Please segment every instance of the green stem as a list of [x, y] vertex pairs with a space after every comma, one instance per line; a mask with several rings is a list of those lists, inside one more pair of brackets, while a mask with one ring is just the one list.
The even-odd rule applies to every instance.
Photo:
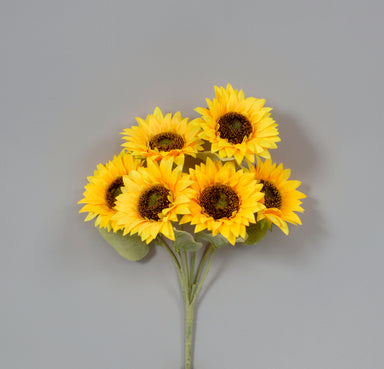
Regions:
[[[189, 277], [187, 261], [183, 257], [181, 252], [180, 249], [176, 249], [176, 253], [179, 257], [180, 263], [180, 269], [181, 273], [180, 282], [182, 286], [184, 297], [184, 301], [186, 305], [189, 301]], [[187, 254], [183, 255], [186, 256], [186, 255]]]
[[189, 271], [188, 258], [187, 252], [184, 248], [183, 252], [184, 264], [184, 268], [185, 274], [187, 278], [188, 290], [190, 287], [190, 275]]
[[198, 281], [201, 273], [203, 269], [205, 262], [209, 252], [211, 245], [207, 245], [202, 256], [197, 272], [194, 280], [194, 284], [197, 284]]
[[194, 273], [195, 265], [196, 253], [194, 250], [192, 253], [190, 267], [190, 273], [189, 280], [190, 284], [189, 285], [190, 293], [189, 297], [191, 301], [192, 298], [193, 289], [194, 279]]
[[191, 369], [192, 355], [193, 332], [193, 327], [194, 309], [195, 303], [190, 303], [192, 304], [186, 304], [185, 309], [185, 369]]
[[215, 252], [215, 249], [212, 247], [210, 251], [208, 260], [205, 267], [204, 273], [196, 288], [196, 292], [192, 295], [192, 299], [191, 303], [193, 304], [195, 303], [201, 289], [208, 274], [212, 261], [213, 256]]
[[175, 265], [179, 278], [182, 289], [183, 294], [185, 303], [187, 303], [187, 299], [189, 298], [189, 292], [187, 287], [185, 283], [185, 278], [186, 280], [185, 274], [183, 270], [182, 265], [179, 261], [177, 257], [171, 249], [165, 240], [161, 237], [159, 237], [159, 241], [161, 241], [161, 243], [167, 251], [171, 257]]
[[181, 266], [179, 261], [174, 253], [170, 248], [166, 241], [161, 237], [158, 238], [158, 239], [167, 251], [171, 256], [178, 270], [180, 270]]

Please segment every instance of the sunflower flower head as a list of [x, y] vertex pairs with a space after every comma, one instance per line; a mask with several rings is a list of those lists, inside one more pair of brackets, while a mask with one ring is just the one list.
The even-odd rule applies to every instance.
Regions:
[[138, 125], [124, 130], [122, 133], [125, 141], [122, 145], [136, 156], [142, 158], [158, 161], [164, 158], [172, 158], [176, 165], [182, 165], [184, 162], [185, 154], [196, 158], [196, 153], [202, 150], [202, 141], [198, 136], [200, 127], [192, 122], [189, 122], [188, 118], [182, 118], [181, 113], [178, 112], [173, 115], [170, 113], [163, 115], [160, 109], [156, 107], [153, 113], [147, 116], [145, 120], [136, 116]]
[[290, 169], [284, 169], [282, 164], [277, 165], [268, 159], [263, 162], [259, 160], [256, 167], [250, 166], [250, 171], [254, 176], [263, 185], [262, 190], [264, 194], [264, 200], [265, 208], [257, 214], [257, 220], [266, 219], [280, 228], [287, 236], [289, 232], [287, 222], [297, 225], [302, 223], [300, 219], [295, 212], [302, 212], [305, 210], [299, 205], [303, 204], [300, 200], [306, 197], [306, 195], [296, 190], [302, 182], [295, 180], [288, 180], [291, 172]]
[[216, 97], [212, 101], [206, 98], [207, 108], [199, 107], [195, 109], [202, 116], [196, 122], [202, 126], [202, 131], [200, 137], [210, 142], [212, 151], [218, 153], [221, 158], [229, 158], [234, 157], [239, 165], [245, 158], [253, 163], [255, 154], [265, 158], [270, 158], [269, 149], [277, 148], [276, 142], [280, 141], [278, 134], [277, 125], [270, 114], [271, 108], [264, 107], [265, 100], [252, 97], [245, 98], [243, 91], [234, 90], [229, 83], [226, 88], [215, 86]]
[[117, 198], [116, 207], [117, 211], [113, 218], [119, 226], [124, 229], [124, 234], [138, 234], [144, 242], [149, 243], [161, 234], [174, 241], [175, 239], [172, 222], [178, 222], [178, 214], [185, 214], [189, 213], [188, 204], [192, 191], [189, 187], [191, 183], [188, 175], [182, 173], [182, 166], [178, 166], [173, 170], [173, 158], [167, 158], [157, 162], [148, 159], [146, 168], [141, 167], [136, 171], [131, 172], [129, 176], [124, 177], [124, 186], [121, 193]]
[[210, 230], [215, 237], [219, 232], [233, 245], [235, 244], [237, 237], [246, 238], [246, 226], [256, 222], [254, 214], [264, 208], [262, 201], [264, 195], [261, 191], [262, 185], [257, 182], [251, 174], [246, 172], [242, 169], [236, 171], [235, 163], [227, 161], [224, 165], [221, 161], [213, 161], [208, 157], [206, 164], [202, 164], [190, 170], [190, 175], [193, 182], [192, 184], [193, 194], [189, 205], [190, 209], [190, 214], [184, 215], [180, 222], [181, 224], [189, 222], [195, 226], [195, 232], [199, 232], [205, 229]]
[[96, 218], [95, 223], [95, 227], [106, 228], [109, 232], [111, 229], [115, 231], [121, 228], [117, 226], [112, 217], [116, 212], [115, 205], [117, 195], [121, 193], [121, 189], [123, 185], [123, 177], [131, 172], [141, 166], [141, 161], [133, 158], [132, 156], [123, 151], [119, 155], [114, 157], [112, 161], [108, 162], [104, 165], [100, 163], [92, 176], [87, 177], [88, 183], [85, 187], [84, 198], [77, 203], [81, 204], [85, 204], [79, 212], [89, 212], [85, 220], [86, 221]]

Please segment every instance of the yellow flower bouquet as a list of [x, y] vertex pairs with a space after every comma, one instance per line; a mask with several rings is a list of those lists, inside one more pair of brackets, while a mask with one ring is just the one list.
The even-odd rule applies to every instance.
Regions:
[[213, 256], [221, 247], [239, 244], [252, 245], [262, 240], [268, 230], [272, 231], [275, 225], [288, 235], [288, 223], [301, 224], [296, 212], [303, 212], [300, 201], [306, 196], [297, 190], [301, 182], [289, 179], [290, 170], [272, 162], [269, 150], [277, 148], [276, 142], [280, 141], [276, 124], [270, 114], [271, 108], [265, 107], [265, 100], [252, 97], [245, 98], [242, 90], [235, 90], [228, 83], [227, 88], [215, 87], [216, 97], [212, 100], [206, 98], [207, 108], [195, 108], [202, 117], [192, 120], [182, 117], [180, 112], [163, 114], [158, 107], [144, 119], [136, 118], [138, 125], [123, 130], [124, 150], [104, 165], [99, 164], [85, 187], [84, 198], [78, 202], [84, 205], [79, 212], [87, 212], [86, 221], [95, 219], [95, 225], [108, 243], [122, 256], [131, 261], [137, 261], [145, 257], [152, 247], [160, 246], [166, 250], [175, 266], [180, 282], [185, 304], [185, 369], [191, 369], [192, 354], [193, 319], [196, 302], [211, 265]]

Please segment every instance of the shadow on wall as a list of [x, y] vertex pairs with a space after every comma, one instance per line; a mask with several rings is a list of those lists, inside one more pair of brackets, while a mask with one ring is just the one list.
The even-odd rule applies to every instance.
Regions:
[[270, 151], [273, 161], [284, 163], [284, 167], [292, 168], [292, 172], [291, 179], [298, 179], [303, 181], [303, 178], [307, 178], [317, 173], [319, 169], [319, 155], [315, 147], [312, 143], [309, 135], [306, 134], [304, 122], [300, 122], [291, 115], [286, 113], [276, 111], [272, 115], [278, 125], [278, 128], [281, 141], [277, 143], [278, 148]]
[[302, 183], [298, 190], [306, 194], [307, 198], [303, 199], [303, 203], [304, 213], [298, 213], [303, 225], [298, 227], [289, 224], [290, 234], [287, 236], [277, 229], [273, 233], [268, 233], [266, 238], [262, 242], [261, 247], [257, 249], [260, 254], [271, 257], [282, 258], [288, 262], [294, 261], [301, 262], [311, 257], [311, 252], [315, 246], [319, 246], [319, 236], [324, 236], [326, 227], [324, 224], [324, 220], [319, 212], [317, 207], [318, 199], [313, 198], [311, 194], [311, 188], [314, 181], [321, 175], [321, 166], [317, 149], [312, 143], [310, 137], [305, 130], [305, 124], [297, 121], [293, 116], [285, 113], [278, 112], [273, 115], [276, 121], [279, 125], [279, 131], [282, 141], [278, 143], [278, 149], [271, 151], [272, 160], [278, 163], [283, 163], [284, 167], [293, 169], [290, 179], [300, 180]]

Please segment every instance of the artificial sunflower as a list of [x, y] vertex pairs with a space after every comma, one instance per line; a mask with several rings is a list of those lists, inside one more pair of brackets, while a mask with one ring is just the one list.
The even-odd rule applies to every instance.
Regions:
[[192, 191], [189, 187], [191, 183], [188, 175], [182, 173], [182, 166], [178, 166], [173, 170], [173, 158], [168, 158], [162, 160], [158, 163], [148, 159], [146, 168], [142, 167], [135, 171], [129, 176], [124, 177], [124, 186], [121, 193], [117, 198], [116, 206], [117, 212], [113, 218], [119, 226], [124, 227], [124, 235], [129, 233], [132, 234], [138, 233], [142, 240], [149, 244], [160, 233], [172, 240], [175, 240], [172, 222], [177, 222], [177, 214], [185, 214], [189, 213], [188, 204]]
[[190, 203], [190, 214], [184, 215], [180, 223], [184, 223], [189, 222], [195, 226], [195, 232], [199, 232], [205, 229], [211, 230], [213, 237], [220, 233], [233, 245], [235, 244], [237, 237], [246, 238], [246, 226], [256, 222], [254, 214], [264, 208], [262, 201], [264, 195], [261, 191], [262, 185], [258, 183], [250, 173], [245, 172], [241, 169], [237, 171], [234, 162], [228, 162], [224, 164], [220, 161], [213, 162], [209, 157], [206, 164], [202, 164], [190, 170], [190, 175], [193, 182], [192, 187], [194, 193]]
[[116, 221], [110, 218], [116, 213], [115, 206], [116, 196], [121, 193], [121, 188], [123, 185], [123, 176], [128, 174], [133, 170], [137, 169], [141, 165], [141, 161], [134, 158], [123, 151], [111, 161], [105, 164], [98, 164], [97, 168], [92, 176], [87, 177], [89, 183], [85, 187], [84, 198], [77, 203], [85, 204], [79, 212], [87, 212], [89, 213], [85, 219], [85, 222], [96, 217], [95, 226], [115, 231], [121, 228], [116, 226]]
[[203, 128], [200, 137], [210, 142], [212, 152], [218, 152], [220, 158], [225, 158], [234, 157], [239, 164], [245, 158], [253, 163], [255, 154], [265, 158], [271, 158], [268, 149], [277, 148], [276, 142], [280, 141], [278, 134], [277, 125], [270, 114], [271, 108], [264, 106], [265, 100], [252, 97], [245, 98], [243, 91], [234, 90], [229, 83], [226, 88], [215, 86], [216, 98], [212, 101], [206, 98], [207, 108], [198, 107], [194, 110], [201, 114], [201, 118], [196, 121]]
[[289, 233], [287, 222], [297, 225], [302, 223], [295, 212], [302, 212], [305, 210], [299, 205], [303, 202], [299, 201], [307, 196], [295, 189], [302, 183], [296, 180], [288, 180], [291, 172], [290, 169], [284, 169], [282, 164], [277, 165], [267, 158], [264, 163], [260, 160], [255, 168], [250, 164], [250, 172], [253, 173], [255, 179], [259, 180], [263, 185], [262, 191], [265, 194], [264, 199], [265, 209], [257, 214], [257, 221], [265, 218], [280, 228], [285, 234]]
[[197, 136], [200, 130], [199, 126], [188, 121], [188, 118], [182, 118], [180, 111], [173, 115], [169, 113], [164, 116], [159, 108], [156, 107], [153, 114], [148, 115], [145, 120], [136, 116], [139, 125], [126, 129], [122, 132], [123, 138], [127, 141], [121, 145], [133, 153], [137, 157], [158, 161], [164, 158], [172, 158], [177, 165], [182, 165], [186, 154], [195, 157], [197, 152], [203, 150], [202, 145], [202, 140]]

